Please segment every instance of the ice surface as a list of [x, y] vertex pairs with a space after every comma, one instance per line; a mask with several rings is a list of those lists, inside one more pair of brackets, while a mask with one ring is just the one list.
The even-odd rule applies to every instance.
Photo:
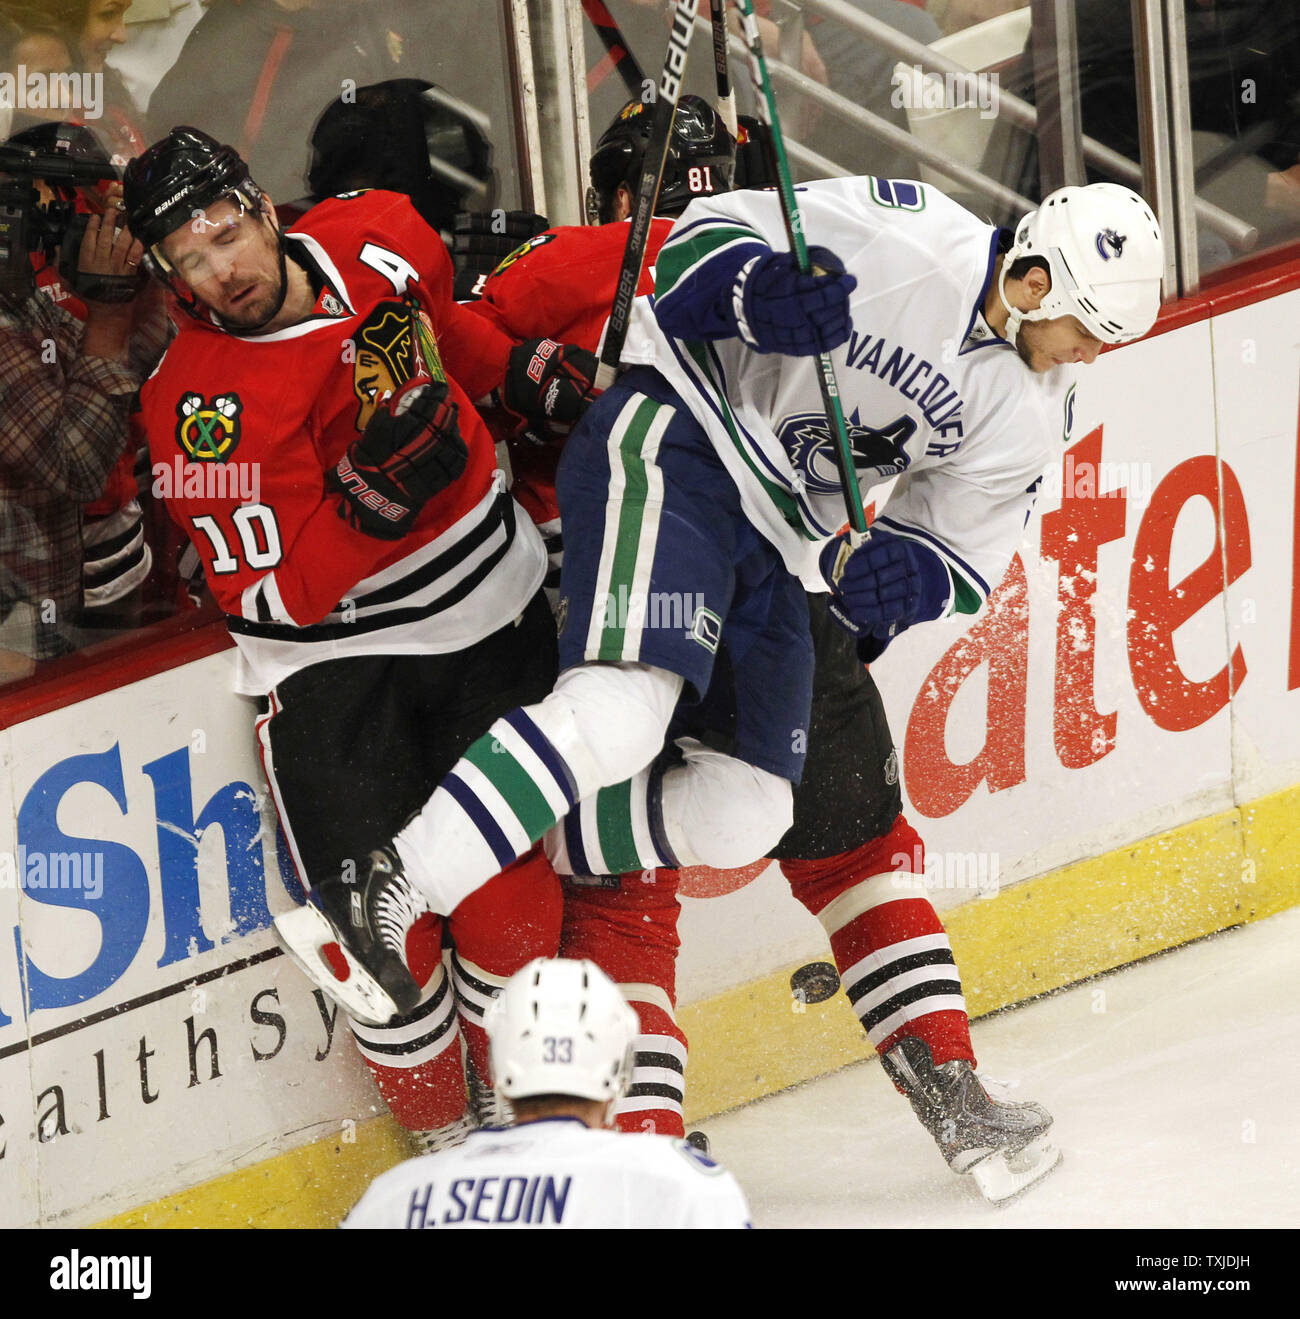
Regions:
[[1014, 1202], [997, 1208], [983, 1201], [969, 1179], [955, 1177], [874, 1059], [704, 1123], [716, 1158], [732, 1169], [746, 1190], [756, 1227], [1256, 1227], [1300, 1225], [1300, 1122], [1300, 1009], [1294, 990], [1300, 957], [1299, 907], [1241, 929], [1233, 930], [975, 1024], [973, 1034], [981, 1071], [998, 1080], [1017, 1079], [1012, 1095], [1036, 1099], [1051, 1109], [1065, 1162], [1048, 1179]]

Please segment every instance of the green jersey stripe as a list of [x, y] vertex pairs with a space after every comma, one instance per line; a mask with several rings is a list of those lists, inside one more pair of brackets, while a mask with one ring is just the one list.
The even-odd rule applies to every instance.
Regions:
[[631, 793], [632, 781], [627, 779], [621, 783], [601, 790], [597, 797], [596, 808], [597, 826], [604, 866], [608, 874], [619, 874], [643, 868], [643, 863], [638, 853], [633, 834]]
[[661, 299], [699, 264], [715, 255], [722, 249], [739, 241], [766, 243], [758, 233], [750, 228], [720, 223], [691, 230], [688, 236], [676, 241], [670, 238], [661, 250], [655, 262], [655, 294], [657, 299]]
[[624, 659], [629, 617], [633, 607], [632, 594], [650, 483], [642, 451], [661, 405], [648, 397], [638, 406], [617, 444], [616, 458], [622, 469], [623, 483], [614, 551], [607, 580], [599, 583], [593, 609], [605, 608], [605, 618], [596, 659], [615, 663]]
[[558, 816], [527, 772], [496, 738], [489, 734], [475, 741], [464, 754], [464, 758], [477, 768], [500, 794], [532, 841], [537, 839], [556, 823]]

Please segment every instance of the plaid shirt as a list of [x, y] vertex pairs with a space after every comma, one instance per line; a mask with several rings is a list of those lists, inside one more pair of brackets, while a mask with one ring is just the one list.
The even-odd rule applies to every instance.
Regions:
[[131, 337], [129, 366], [81, 353], [84, 325], [41, 293], [36, 293], [19, 303], [0, 301], [0, 617], [24, 600], [35, 608], [39, 621], [31, 654], [42, 659], [69, 649], [64, 630], [75, 622], [80, 604], [82, 562], [81, 503], [99, 497], [109, 471], [127, 444], [127, 415], [140, 385], [166, 345], [168, 328], [162, 317], [153, 317]]

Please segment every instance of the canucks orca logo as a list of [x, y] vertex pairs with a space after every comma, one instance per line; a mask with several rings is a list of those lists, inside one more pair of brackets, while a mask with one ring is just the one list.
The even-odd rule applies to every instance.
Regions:
[[1123, 247], [1126, 241], [1126, 236], [1120, 235], [1113, 229], [1107, 229], [1100, 231], [1096, 236], [1095, 243], [1099, 254], [1103, 260], [1109, 260], [1113, 257], [1117, 258], [1121, 257]]
[[185, 392], [176, 405], [178, 420], [176, 438], [179, 445], [193, 462], [223, 462], [228, 460], [240, 440], [240, 416], [243, 404], [236, 393], [216, 394], [209, 405], [198, 392]]
[[[803, 472], [807, 492], [815, 494], [837, 494], [840, 488], [829, 423], [825, 413], [795, 414], [782, 420], [776, 428], [776, 433], [797, 471]], [[901, 474], [910, 465], [911, 459], [904, 447], [916, 430], [916, 421], [904, 414], [883, 428], [864, 426], [856, 409], [846, 420], [857, 474], [871, 477], [873, 484]]]

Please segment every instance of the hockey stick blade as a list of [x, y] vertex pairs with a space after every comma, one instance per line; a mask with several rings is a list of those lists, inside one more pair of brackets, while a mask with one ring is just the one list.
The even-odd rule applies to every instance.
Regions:
[[[399, 1014], [399, 1006], [378, 981], [347, 952], [327, 918], [316, 906], [308, 904], [277, 916], [273, 923], [276, 936], [287, 954], [309, 980], [353, 1018], [362, 1023], [376, 1026], [385, 1025]], [[348, 976], [341, 981], [323, 950], [332, 944], [346, 962]]]
[[669, 146], [699, 0], [676, 0], [673, 22], [653, 113], [651, 136], [646, 148], [614, 299], [606, 331], [596, 383], [602, 391], [613, 383], [629, 325]]

